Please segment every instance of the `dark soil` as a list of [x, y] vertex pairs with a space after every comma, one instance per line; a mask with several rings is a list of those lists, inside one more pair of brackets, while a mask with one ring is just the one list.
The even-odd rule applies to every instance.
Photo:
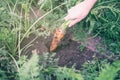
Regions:
[[[87, 48], [85, 48], [81, 51], [80, 52], [80, 47], [81, 43], [76, 41], [71, 40], [71, 37], [66, 36], [68, 37], [66, 38], [65, 36], [65, 40], [63, 40], [55, 52], [56, 52], [56, 56], [54, 57], [59, 58], [58, 64], [59, 66], [63, 66], [72, 67], [74, 65], [76, 69], [77, 69], [81, 68], [82, 64], [83, 64], [88, 61], [92, 60], [92, 59], [96, 58], [100, 59], [105, 57], [104, 56], [100, 54], [99, 53], [92, 50], [86, 47]], [[31, 46], [23, 50], [23, 54], [27, 54], [27, 56], [29, 52], [29, 54], [33, 51], [31, 50], [35, 50], [36, 49], [38, 54], [44, 54], [45, 52], [49, 52], [49, 48], [51, 41], [52, 37], [49, 37], [45, 39], [43, 37], [39, 37], [31, 43]], [[22, 43], [21, 44], [21, 48], [23, 48], [24, 47], [34, 39], [35, 39], [36, 35], [32, 34], [28, 37], [29, 38], [24, 39]]]
[[93, 60], [95, 58], [101, 59], [105, 57], [103, 56], [98, 53], [94, 52], [87, 48], [84, 48], [81, 52], [80, 50], [79, 46], [80, 48], [80, 43], [79, 43], [75, 41], [71, 41], [69, 45], [70, 46], [67, 46], [58, 51], [57, 52], [56, 57], [60, 58], [59, 59], [59, 65], [62, 66], [72, 67], [74, 65], [76, 69], [78, 69], [82, 67], [82, 63], [83, 64], [88, 61]]

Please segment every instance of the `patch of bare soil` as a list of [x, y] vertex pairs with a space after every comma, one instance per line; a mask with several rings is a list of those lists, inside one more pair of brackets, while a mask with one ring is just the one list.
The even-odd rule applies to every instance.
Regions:
[[49, 51], [48, 46], [46, 45], [48, 41], [46, 41], [48, 40], [43, 37], [36, 36], [35, 34], [31, 34], [30, 36], [29, 34], [29, 37], [24, 39], [21, 44], [21, 49], [22, 47], [23, 51], [22, 53], [27, 55], [31, 55], [32, 51], [36, 49], [38, 54], [40, 54], [45, 53]]
[[[91, 60], [96, 57], [100, 59], [105, 57], [103, 56], [92, 49], [90, 48], [93, 46], [94, 48], [93, 44], [92, 46], [90, 46], [92, 44], [89, 44], [89, 46], [85, 48], [84, 49], [83, 51], [80, 51], [80, 47], [81, 43], [76, 41], [71, 40], [70, 37], [66, 36], [65, 38], [66, 39], [62, 41], [62, 45], [61, 43], [60, 45], [55, 52], [56, 52], [56, 54], [55, 58], [59, 58], [58, 66], [59, 64], [59, 66], [63, 66], [72, 67], [74, 64], [76, 69], [77, 69], [81, 68], [82, 64], [83, 64], [88, 61]], [[49, 52], [49, 48], [51, 41], [52, 37], [49, 37], [45, 39], [46, 38], [40, 37], [36, 38], [37, 36], [33, 34], [32, 34], [27, 38], [25, 38], [21, 44], [21, 48], [25, 48], [23, 50], [23, 54], [29, 54], [27, 53], [31, 54], [32, 50], [35, 50], [36, 49], [38, 54], [42, 54], [46, 52]], [[88, 40], [92, 42], [87, 42], [90, 43], [95, 42], [92, 40]], [[29, 42], [31, 46], [28, 47], [27, 44], [29, 44]]]
[[58, 51], [57, 52], [56, 57], [60, 58], [59, 59], [59, 61], [58, 65], [63, 66], [65, 66], [70, 67], [74, 65], [76, 69], [79, 69], [83, 66], [81, 65], [88, 61], [94, 59], [96, 57], [100, 59], [104, 57], [105, 56], [103, 56], [98, 53], [94, 52], [87, 48], [83, 49], [85, 50], [80, 51], [80, 47], [79, 49], [80, 45], [81, 44], [75, 41], [70, 41], [70, 44], [67, 46]]

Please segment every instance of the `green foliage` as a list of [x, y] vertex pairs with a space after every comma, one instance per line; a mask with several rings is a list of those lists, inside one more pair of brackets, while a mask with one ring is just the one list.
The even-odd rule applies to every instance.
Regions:
[[117, 74], [117, 73], [120, 69], [120, 61], [116, 61], [111, 65], [108, 64], [104, 67], [106, 68], [101, 69], [103, 70], [101, 72], [100, 70], [99, 77], [98, 77], [94, 80], [114, 80], [114, 79]]
[[0, 79], [5, 80], [6, 80], [7, 76], [6, 76], [4, 71], [0, 70]]
[[0, 79], [5, 80], [15, 79], [17, 70], [16, 66], [13, 60], [9, 55], [9, 53], [5, 50], [4, 46], [3, 48], [0, 48]]
[[59, 80], [63, 80], [67, 79], [72, 80], [83, 80], [82, 76], [80, 74], [79, 69], [78, 71], [74, 69], [70, 68], [62, 67], [57, 66], [58, 59], [54, 59], [55, 54], [52, 54], [52, 55], [48, 53], [46, 53], [42, 56], [40, 56], [40, 62], [39, 63], [41, 66], [42, 69], [43, 67], [42, 72], [43, 72], [45, 77], [44, 80], [53, 80], [51, 79]]
[[46, 69], [46, 73], [50, 74], [48, 75], [53, 75], [55, 78], [55, 80], [83, 80], [82, 76], [80, 75], [79, 71], [75, 70], [71, 68], [72, 69], [64, 67], [52, 68], [50, 66], [50, 69], [49, 67], [47, 71]]
[[94, 60], [86, 62], [85, 64], [84, 62], [81, 73], [83, 75], [84, 79], [85, 80], [97, 80], [95, 78], [99, 75], [99, 71], [103, 68], [105, 64], [107, 64], [109, 63], [105, 60], [99, 61], [101, 60], [95, 59]]
[[[64, 16], [68, 9], [74, 5], [78, 2], [83, 0], [29, 0], [0, 0], [0, 80], [53, 80], [83, 80], [83, 78], [86, 80], [119, 80], [120, 76], [120, 74], [119, 76], [120, 70], [119, 66], [120, 66], [119, 61], [115, 61], [113, 64], [109, 64], [105, 61], [101, 60], [101, 61], [92, 60], [94, 61], [88, 63], [84, 65], [82, 71], [76, 70], [72, 68], [62, 67], [58, 66], [57, 64], [58, 59], [54, 59], [55, 54], [51, 55], [50, 53], [43, 53], [45, 54], [39, 56], [35, 54], [33, 54], [29, 60], [27, 55], [21, 55], [21, 53], [23, 49], [21, 49], [20, 45], [23, 39], [29, 36], [29, 34], [37, 34], [38, 36], [42, 36], [46, 37], [50, 34], [50, 30], [52, 30], [60, 25], [61, 25], [62, 21], [61, 20]], [[98, 1], [87, 17], [82, 21], [76, 25], [73, 29], [75, 40], [79, 40], [83, 42], [83, 47], [86, 46], [87, 34], [101, 36], [103, 40], [103, 42], [107, 45], [107, 49], [110, 51], [114, 52], [114, 54], [119, 54], [120, 52], [120, 40], [119, 33], [120, 35], [120, 9], [120, 4], [119, 0], [98, 0]], [[43, 16], [36, 19], [31, 20], [30, 15], [30, 9], [34, 6], [38, 8], [36, 9], [42, 9], [47, 12], [43, 15]], [[45, 30], [46, 31], [39, 31], [38, 29], [41, 24]], [[84, 76], [80, 75], [81, 72]]]
[[22, 50], [21, 48], [20, 50], [20, 45], [22, 41], [24, 38], [29, 36], [29, 34], [34, 33], [38, 34], [38, 36], [48, 36], [50, 32], [50, 30], [49, 32], [47, 28], [45, 31], [39, 31], [38, 28], [40, 25], [41, 24], [37, 25], [36, 25], [40, 20], [38, 19], [37, 21], [36, 18], [33, 22], [30, 17], [31, 17], [30, 14], [31, 14], [30, 9], [32, 8], [32, 4], [31, 6], [33, 0], [6, 0], [7, 1], [2, 0], [0, 4], [0, 28], [1, 26], [0, 31], [0, 43], [2, 43], [8, 52], [14, 56], [16, 56], [16, 54], [19, 54], [19, 58], [20, 57]]
[[84, 80], [119, 80], [119, 76], [120, 66], [120, 61], [118, 60], [112, 63], [113, 64], [108, 63], [108, 61], [104, 60], [93, 60], [84, 64], [81, 72], [84, 78]]
[[[55, 58], [55, 60], [53, 59], [54, 55], [55, 54], [51, 55], [47, 54], [49, 53], [44, 53], [44, 55], [40, 55], [40, 56], [35, 53], [32, 54], [30, 59], [27, 58], [27, 56], [22, 55], [18, 61], [16, 61], [18, 66], [19, 66], [18, 69], [16, 67], [14, 62], [10, 59], [5, 59], [8, 57], [4, 57], [0, 62], [2, 62], [0, 66], [0, 78], [3, 80], [15, 79], [20, 80], [29, 80], [27, 79], [32, 80], [53, 80], [51, 79], [59, 80], [63, 80], [67, 79], [72, 80], [83, 80], [82, 76], [80, 74], [79, 70], [76, 70], [71, 68], [61, 67], [57, 66], [57, 61]], [[6, 63], [4, 62], [7, 61]]]
[[[79, 41], [83, 43], [80, 45], [80, 49], [81, 51], [86, 47], [87, 43], [86, 44], [87, 40], [87, 33], [85, 31], [82, 27], [83, 25], [82, 26], [79, 22], [76, 26], [75, 24], [75, 28], [74, 26], [72, 30], [73, 32], [74, 38], [72, 38], [76, 41]], [[83, 23], [82, 21], [81, 23]]]
[[[82, 75], [81, 77], [80, 72], [71, 68], [72, 69], [64, 67], [57, 67], [59, 66], [55, 65], [56, 59], [54, 62], [52, 56], [53, 57], [55, 55], [51, 55], [51, 56], [47, 53], [46, 53], [42, 56], [43, 55], [39, 56], [37, 54], [33, 53], [32, 57], [28, 60], [25, 59], [25, 58], [19, 61], [20, 64], [21, 62], [20, 66], [21, 65], [19, 70], [18, 71], [18, 75], [20, 79], [21, 80], [29, 80], [27, 79], [32, 80], [40, 80], [38, 79], [45, 80], [53, 80], [51, 79], [59, 80], [63, 80], [67, 79], [72, 80], [83, 80]], [[39, 62], [39, 66], [38, 64]]]
[[[91, 11], [87, 17], [78, 24], [78, 26], [82, 27], [84, 31], [87, 35], [96, 36], [101, 36], [102, 40], [103, 38], [103, 43], [107, 46], [107, 50], [108, 50], [114, 53], [115, 54], [119, 54], [120, 52], [120, 45], [118, 45], [120, 42], [120, 36], [119, 38], [120, 30], [120, 13], [119, 15], [120, 11], [120, 5], [119, 7], [120, 3], [119, 0], [105, 0], [107, 1], [102, 0], [98, 0], [96, 4]], [[80, 40], [84, 38], [80, 36], [82, 35], [80, 34], [83, 34], [84, 37], [84, 33], [82, 31], [81, 33], [77, 31], [81, 31], [81, 28], [76, 27], [75, 37], [79, 38], [76, 40]], [[86, 41], [85, 37], [83, 42]], [[73, 31], [75, 31], [74, 29]]]
[[18, 74], [20, 78], [20, 80], [39, 80], [39, 64], [38, 66], [39, 57], [38, 56], [35, 52], [30, 59], [31, 60], [27, 61], [22, 65], [18, 71], [19, 73]]
[[[5, 51], [4, 48], [0, 48], [0, 79], [5, 80], [7, 79], [6, 71], [4, 70], [6, 67], [5, 66], [9, 66], [4, 63], [7, 62], [7, 57], [6, 56], [7, 55], [7, 52]], [[3, 69], [3, 68], [5, 68]]]
[[3, 44], [7, 46], [6, 47], [10, 52], [12, 55], [15, 55], [16, 51], [17, 37], [17, 30], [16, 29], [12, 30], [11, 30], [7, 28], [2, 28], [0, 32], [1, 36], [0, 34], [0, 40], [2, 40]]
[[118, 4], [119, 6], [120, 2], [116, 0], [111, 0], [109, 1], [99, 1], [96, 6], [95, 6], [91, 12], [92, 19], [90, 20], [92, 20], [96, 23], [94, 23], [93, 33], [100, 35], [103, 39], [105, 44], [107, 45], [107, 49], [115, 53], [119, 53], [120, 49], [119, 46], [120, 48], [120, 46], [116, 44], [119, 44], [120, 39], [119, 35], [120, 33], [119, 26], [120, 28], [119, 20], [120, 22], [120, 17], [119, 12], [120, 12]]

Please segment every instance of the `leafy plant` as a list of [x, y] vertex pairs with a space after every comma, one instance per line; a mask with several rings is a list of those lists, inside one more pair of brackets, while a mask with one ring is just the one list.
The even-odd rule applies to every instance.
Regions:
[[[40, 59], [38, 55], [34, 53], [32, 57], [31, 57], [29, 61], [27, 61], [23, 62], [23, 63], [18, 71], [19, 72], [18, 75], [20, 79], [21, 80], [29, 80], [27, 79], [32, 80], [39, 80], [37, 79], [46, 80], [53, 80], [51, 79], [59, 80], [63, 80], [67, 79], [72, 80], [83, 80], [82, 76], [80, 75], [79, 71], [77, 71], [71, 68], [72, 69], [64, 67], [60, 67], [54, 64], [53, 66], [54, 61], [52, 60], [51, 60], [54, 55], [51, 55], [51, 58], [49, 54], [49, 57], [47, 56], [48, 54], [46, 53], [44, 54], [44, 58], [42, 55]], [[48, 63], [52, 63], [51, 65]], [[40, 65], [37, 64], [39, 63]]]
[[18, 74], [20, 78], [20, 80], [29, 80], [27, 79], [32, 80], [39, 80], [39, 64], [38, 66], [39, 57], [38, 56], [35, 52], [30, 59], [29, 61], [25, 61], [23, 65], [22, 63], [22, 65], [18, 71], [19, 73]]
[[7, 79], [7, 77], [4, 71], [0, 70], [0, 79], [5, 80]]
[[80, 49], [81, 51], [86, 47], [87, 43], [87, 36], [88, 36], [84, 29], [83, 30], [83, 26], [84, 22], [81, 22], [81, 24], [79, 23], [76, 25], [75, 26], [72, 30], [74, 37], [72, 38], [76, 41], [80, 41], [81, 42]]
[[120, 61], [116, 61], [111, 65], [107, 64], [105, 67], [105, 68], [102, 69], [99, 74], [99, 78], [98, 76], [95, 80], [114, 80], [117, 74], [117, 73], [120, 69]]
[[[45, 54], [39, 56], [35, 54], [31, 55], [31, 58], [27, 58], [29, 57], [21, 54], [24, 54], [24, 52], [20, 45], [24, 38], [29, 37], [30, 34], [36, 34], [37, 36], [35, 39], [40, 36], [44, 36], [45, 37], [50, 35], [57, 26], [58, 28], [60, 24], [61, 25], [62, 21], [61, 21], [68, 9], [74, 5], [78, 2], [83, 0], [29, 0], [0, 0], [0, 79], [5, 80], [38, 80], [36, 79], [43, 80], [54, 80], [52, 79], [59, 80], [83, 80], [83, 78], [86, 80], [111, 80], [116, 79], [114, 80], [119, 80], [119, 76], [120, 70], [119, 66], [120, 61], [116, 61], [112, 64], [109, 64], [105, 61], [101, 60], [101, 61], [92, 60], [94, 61], [88, 63], [84, 65], [82, 71], [73, 69], [74, 68], [61, 67], [57, 65], [57, 60], [59, 59], [54, 59], [55, 54], [51, 55], [50, 53], [43, 53]], [[119, 4], [120, 4], [119, 0], [98, 0], [96, 4], [87, 17], [82, 21], [76, 25], [73, 29], [75, 39], [83, 42], [85, 47], [86, 45], [87, 34], [94, 36], [101, 36], [103, 40], [103, 42], [107, 45], [107, 49], [115, 55], [119, 55], [120, 51], [120, 45], [118, 45], [120, 42], [120, 36], [119, 38], [120, 30], [120, 15]], [[45, 11], [42, 16], [31, 20], [30, 16], [30, 12], [31, 8], [33, 11], [33, 6], [35, 6], [38, 10], [42, 9]], [[40, 32], [39, 27], [40, 25], [40, 28], [44, 28], [45, 29], [41, 31]], [[82, 78], [81, 72], [84, 76]], [[103, 76], [107, 74], [109, 74], [107, 76]], [[33, 13], [35, 13], [34, 10]], [[106, 66], [103, 65], [105, 64]]]
[[6, 80], [15, 79], [17, 70], [16, 65], [13, 59], [12, 58], [14, 57], [10, 57], [10, 54], [6, 51], [4, 47], [2, 48], [0, 48], [0, 70], [1, 72], [0, 73], [1, 77], [0, 75], [1, 78], [0, 79]]
[[[115, 0], [105, 1], [105, 2], [101, 0], [102, 1], [98, 1], [98, 3], [95, 7], [91, 12], [91, 16], [93, 17], [94, 15], [94, 19], [93, 22], [94, 20], [94, 25], [93, 32], [97, 34], [102, 37], [104, 42], [107, 46], [107, 49], [113, 52], [118, 54], [120, 50], [119, 49], [118, 47], [120, 46], [116, 44], [118, 44], [120, 39], [119, 35], [120, 31], [119, 33], [119, 28], [120, 24], [119, 26], [120, 17], [119, 13], [120, 11], [118, 5], [119, 3], [120, 5], [119, 1]], [[112, 3], [114, 4], [111, 4]]]
[[85, 63], [84, 62], [81, 72], [82, 76], [83, 74], [84, 80], [97, 80], [95, 79], [99, 74], [99, 70], [100, 72], [103, 67], [104, 69], [104, 64], [108, 64], [108, 61], [104, 60], [94, 59], [91, 61], [89, 61]]
[[[53, 67], [54, 68], [51, 67], [49, 68], [47, 69], [49, 70], [44, 71], [48, 74], [50, 74], [45, 78], [48, 78], [49, 80], [48, 76], [51, 75], [53, 75], [54, 79], [57, 80], [83, 80], [83, 78], [80, 74], [79, 71], [75, 70], [71, 68], [70, 70], [70, 68], [62, 67], [55, 68]], [[52, 79], [50, 79], [50, 80], [51, 80]]]
[[82, 70], [82, 74], [84, 78], [84, 80], [119, 80], [119, 73], [118, 73], [120, 70], [120, 66], [119, 68], [120, 64], [119, 62], [120, 62], [119, 60], [114, 61], [111, 65], [108, 61], [104, 60], [93, 60], [89, 62], [86, 62], [83, 66]]
[[[73, 30], [76, 40], [80, 40], [82, 42], [81, 40], [84, 39], [83, 42], [86, 42], [86, 37], [85, 39], [86, 35], [88, 35], [93, 36], [93, 37], [100, 36], [102, 38], [103, 42], [107, 47], [107, 51], [108, 50], [112, 52], [114, 53], [112, 54], [116, 54], [118, 55], [120, 50], [119, 45], [118, 46], [120, 39], [119, 35], [120, 33], [120, 29], [119, 31], [120, 23], [119, 25], [120, 17], [119, 12], [120, 12], [119, 8], [120, 8], [118, 5], [120, 4], [119, 0], [108, 0], [104, 1], [102, 0], [98, 0], [96, 4], [91, 11], [87, 17], [79, 23], [78, 24], [79, 28], [75, 26], [76, 30], [74, 28]], [[81, 37], [81, 33], [84, 37], [85, 38]], [[79, 31], [84, 30], [81, 32]], [[84, 34], [86, 33], [86, 34], [85, 36]]]

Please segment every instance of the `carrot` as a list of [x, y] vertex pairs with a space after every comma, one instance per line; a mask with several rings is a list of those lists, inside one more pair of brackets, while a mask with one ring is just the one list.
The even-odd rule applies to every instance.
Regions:
[[57, 47], [62, 38], [64, 37], [66, 30], [67, 27], [70, 22], [71, 21], [66, 21], [59, 27], [61, 28], [56, 29], [55, 33], [54, 34], [52, 42], [50, 48], [50, 52], [54, 51]]
[[66, 32], [64, 32], [60, 29], [56, 29], [55, 33], [54, 34], [52, 42], [50, 48], [50, 52], [54, 51], [57, 47], [62, 38], [64, 37], [65, 33]]

